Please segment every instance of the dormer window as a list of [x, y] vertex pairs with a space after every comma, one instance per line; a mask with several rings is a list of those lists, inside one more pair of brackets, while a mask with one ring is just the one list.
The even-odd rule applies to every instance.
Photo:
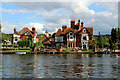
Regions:
[[83, 29], [83, 32], [86, 32], [86, 29]]
[[26, 35], [30, 35], [28, 31], [24, 34]]

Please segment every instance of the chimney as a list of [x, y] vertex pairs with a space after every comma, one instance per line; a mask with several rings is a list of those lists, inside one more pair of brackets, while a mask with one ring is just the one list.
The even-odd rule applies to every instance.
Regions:
[[14, 28], [14, 32], [16, 32], [16, 28]]
[[78, 21], [78, 26], [79, 28], [77, 29], [80, 29], [80, 18]]
[[62, 25], [62, 32], [64, 32], [64, 31], [67, 27], [67, 25]]
[[80, 26], [80, 18], [78, 21], [78, 26]]
[[83, 22], [81, 22], [81, 30], [83, 27]]
[[74, 28], [75, 24], [75, 20], [71, 20], [71, 28], [75, 29]]
[[32, 31], [35, 31], [36, 30], [35, 27], [32, 27]]

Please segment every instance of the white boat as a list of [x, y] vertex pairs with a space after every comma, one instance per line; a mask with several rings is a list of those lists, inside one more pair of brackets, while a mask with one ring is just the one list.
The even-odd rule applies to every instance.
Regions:
[[15, 54], [26, 54], [26, 52], [15, 52]]

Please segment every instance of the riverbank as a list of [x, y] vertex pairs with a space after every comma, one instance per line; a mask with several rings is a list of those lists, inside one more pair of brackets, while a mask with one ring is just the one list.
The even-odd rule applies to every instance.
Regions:
[[[120, 52], [113, 52], [109, 53], [99, 52], [26, 52], [26, 54], [120, 54]], [[0, 52], [2, 54], [16, 54], [16, 52]]]

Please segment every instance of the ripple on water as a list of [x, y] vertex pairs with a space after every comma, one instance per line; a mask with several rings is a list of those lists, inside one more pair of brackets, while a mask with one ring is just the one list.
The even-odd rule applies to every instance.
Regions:
[[[86, 78], [113, 78], [117, 77], [118, 74], [120, 74], [119, 68], [120, 64], [117, 63], [117, 58], [116, 55], [112, 55], [106, 54], [102, 55], [104, 54], [91, 55], [87, 54], [63, 54], [61, 55], [57, 54], [51, 55], [53, 54], [46, 55], [48, 54], [43, 54], [33, 55], [35, 54], [27, 55], [18, 55], [12, 54], [14, 55], [9, 54], [5, 55], [3, 53], [3, 59], [7, 59], [7, 61], [4, 61], [2, 65], [4, 67], [0, 68], [0, 72], [2, 68], [3, 72], [3, 75], [1, 75], [5, 78], [41, 78], [81, 78], [79, 77]], [[120, 56], [120, 55], [117, 55], [118, 56]]]

